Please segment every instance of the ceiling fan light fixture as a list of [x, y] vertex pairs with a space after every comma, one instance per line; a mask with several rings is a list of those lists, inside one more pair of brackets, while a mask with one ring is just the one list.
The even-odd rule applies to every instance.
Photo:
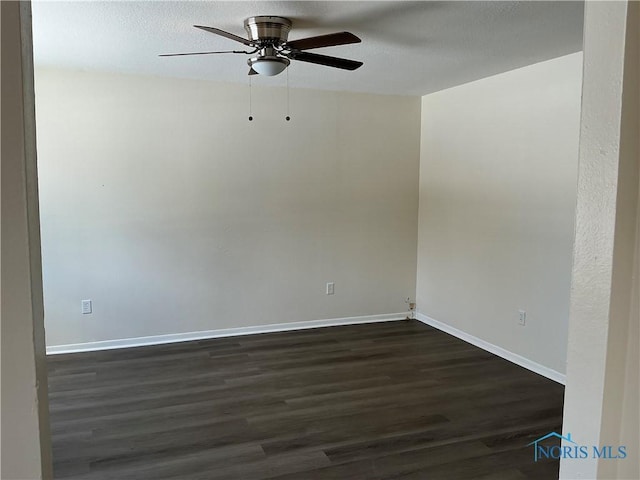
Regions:
[[289, 59], [277, 56], [270, 56], [266, 57], [257, 57], [249, 59], [248, 63], [252, 69], [260, 75], [271, 76], [278, 75], [286, 69], [290, 63]]

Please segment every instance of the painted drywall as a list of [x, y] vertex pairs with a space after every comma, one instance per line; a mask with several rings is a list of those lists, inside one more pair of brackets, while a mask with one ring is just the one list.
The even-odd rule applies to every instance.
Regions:
[[574, 261], [572, 280], [567, 369], [563, 430], [586, 445], [623, 445], [628, 442], [628, 457], [623, 460], [590, 458], [584, 459], [561, 459], [560, 478], [638, 478], [638, 356], [637, 278], [633, 292], [633, 272], [638, 273], [635, 255], [638, 214], [639, 125], [638, 64], [638, 27], [637, 4], [624, 2], [587, 2], [585, 21], [584, 74]]
[[[639, 194], [636, 209], [636, 222], [635, 255], [633, 265], [633, 277], [630, 283], [631, 291], [631, 301], [626, 343], [624, 366], [625, 373], [622, 382], [622, 388], [619, 424], [611, 423], [614, 429], [611, 437], [617, 437], [618, 445], [625, 445], [630, 453], [629, 461], [617, 462], [613, 465], [604, 465], [616, 468], [616, 478], [633, 479], [640, 478], [640, 383], [640, 185], [638, 185]], [[621, 376], [616, 371], [612, 373], [617, 379]], [[636, 23], [639, 33], [640, 31], [640, 23]], [[619, 436], [615, 435], [619, 428]], [[619, 344], [614, 347], [619, 349]], [[636, 130], [640, 130], [640, 124]]]
[[[261, 88], [261, 79], [255, 78], [252, 94], [253, 122], [248, 121], [249, 86], [198, 81], [46, 69], [36, 70], [36, 92], [46, 328], [48, 346], [144, 336], [400, 312], [407, 310], [406, 299], [415, 295], [420, 119], [420, 98], [290, 89], [290, 122], [286, 121], [286, 88]], [[93, 314], [82, 316], [80, 308], [82, 299], [93, 300]], [[326, 295], [326, 282], [335, 282], [335, 295]]]
[[637, 307], [639, 293], [637, 280], [638, 270], [637, 244], [639, 183], [640, 179], [640, 2], [628, 2], [622, 92], [622, 107], [620, 117], [620, 139], [614, 241], [606, 367], [607, 371], [604, 388], [604, 403], [600, 443], [625, 445], [630, 451], [624, 462], [600, 461], [598, 470], [599, 478], [620, 478], [635, 479], [640, 478], [640, 454], [638, 437], [640, 433], [638, 391], [640, 387], [638, 380], [640, 365], [638, 361], [638, 326], [640, 318]]
[[[631, 454], [629, 462], [617, 462], [615, 466], [617, 470], [617, 478], [635, 479], [640, 477], [640, 461], [638, 457], [640, 450], [640, 399], [640, 184], [638, 188], [639, 192], [638, 203], [636, 207], [636, 240], [633, 278], [631, 284], [631, 302], [625, 363], [625, 377], [622, 388], [622, 403], [620, 413], [620, 421], [618, 425], [620, 432], [618, 444], [625, 445]], [[636, 23], [638, 32], [640, 32], [640, 23]]]
[[1, 346], [1, 456], [0, 477], [4, 479], [35, 479], [52, 478], [47, 399], [47, 386], [42, 293], [36, 176], [34, 108], [29, 2], [2, 2], [0, 6], [1, 18], [2, 97], [1, 198], [2, 259]]
[[[418, 311], [427, 316], [563, 374], [565, 366], [579, 133], [582, 56], [577, 53], [484, 79], [423, 97], [422, 108], [417, 298]], [[518, 324], [519, 310], [526, 310], [526, 327]]]

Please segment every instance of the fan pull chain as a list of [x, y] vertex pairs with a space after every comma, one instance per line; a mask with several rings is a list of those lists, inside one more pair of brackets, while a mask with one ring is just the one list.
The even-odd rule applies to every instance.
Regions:
[[290, 97], [289, 76], [289, 68], [287, 68], [286, 71], [286, 84], [287, 104], [287, 116], [285, 117], [286, 121], [290, 121]]
[[249, 115], [248, 119], [249, 121], [253, 121], [252, 110], [252, 82], [251, 75], [248, 76], [249, 80]]

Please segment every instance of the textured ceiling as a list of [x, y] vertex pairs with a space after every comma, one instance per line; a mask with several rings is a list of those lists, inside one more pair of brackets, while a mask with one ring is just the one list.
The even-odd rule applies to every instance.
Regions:
[[[242, 44], [193, 28], [194, 24], [214, 26], [246, 37], [242, 24], [244, 18], [255, 15], [278, 15], [292, 19], [293, 27], [289, 40], [345, 30], [353, 32], [364, 40], [361, 44], [319, 49], [314, 52], [364, 61], [364, 67], [351, 72], [293, 61], [289, 74], [291, 87], [299, 87], [395, 94], [422, 95], [498, 73], [581, 50], [582, 46], [583, 3], [559, 1], [541, 2], [516, 2], [288, 1], [197, 2], [193, 1], [81, 2], [33, 1], [34, 54], [37, 65], [247, 83], [246, 55], [223, 55], [159, 58], [157, 54], [164, 53], [238, 49]], [[286, 74], [275, 77], [254, 78], [257, 84], [285, 85]]]

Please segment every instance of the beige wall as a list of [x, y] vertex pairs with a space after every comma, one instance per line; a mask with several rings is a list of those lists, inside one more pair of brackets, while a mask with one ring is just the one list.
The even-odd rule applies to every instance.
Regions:
[[[295, 89], [291, 91], [291, 122], [285, 122], [286, 91], [281, 88], [253, 88], [253, 122], [247, 121], [248, 87], [196, 81], [42, 69], [36, 72], [36, 88], [47, 343], [53, 345], [266, 324], [403, 312], [407, 307], [404, 300], [415, 295], [420, 105], [420, 98], [329, 92]], [[80, 300], [93, 299], [94, 314], [81, 315]], [[335, 282], [335, 295], [325, 295], [326, 282]]]
[[628, 456], [625, 460], [569, 459], [561, 461], [560, 478], [639, 478], [638, 447], [638, 284], [633, 282], [633, 271], [638, 272], [636, 252], [637, 247], [639, 147], [638, 143], [640, 98], [638, 92], [638, 32], [640, 25], [636, 2], [587, 2], [585, 13], [584, 72], [576, 230], [572, 285], [563, 430], [587, 445], [627, 445]]
[[576, 236], [571, 294], [571, 306], [563, 430], [587, 445], [627, 445], [628, 458], [621, 460], [599, 459], [561, 460], [560, 478], [639, 478], [638, 453], [638, 292], [637, 274], [638, 178], [640, 148], [638, 144], [640, 96], [638, 90], [638, 33], [640, 27], [637, 2], [588, 2], [585, 11], [584, 79], [581, 123]]
[[638, 229], [640, 225], [639, 217], [640, 147], [640, 2], [628, 3], [620, 128], [620, 156], [616, 205], [616, 224], [614, 236], [614, 254], [610, 316], [607, 352], [607, 369], [610, 373], [605, 380], [601, 443], [626, 445], [630, 453], [626, 462], [600, 462], [599, 473], [601, 477], [636, 479], [640, 478], [640, 457], [639, 384], [640, 366], [638, 351], [640, 341], [639, 330], [640, 318], [638, 307], [640, 292], [638, 277], [640, 270], [638, 252]]
[[[422, 127], [417, 298], [418, 310], [429, 317], [558, 372], [565, 373], [565, 365], [578, 149], [582, 56], [578, 53], [533, 65], [425, 96], [422, 103]], [[526, 310], [526, 327], [518, 326], [519, 309]]]
[[[634, 479], [640, 478], [640, 459], [638, 455], [640, 451], [640, 332], [640, 192], [636, 208], [636, 221], [635, 254], [633, 265], [633, 278], [630, 283], [631, 291], [631, 302], [624, 360], [624, 379], [621, 374], [615, 376], [621, 384], [621, 394], [620, 403], [617, 407], [619, 411], [618, 423], [611, 422], [609, 426], [612, 430], [611, 437], [615, 438], [620, 445], [625, 445], [631, 454], [628, 462], [618, 462], [614, 465], [602, 465], [616, 469], [617, 478]], [[612, 412], [616, 412], [615, 405]], [[639, 124], [636, 131], [640, 130]]]
[[[631, 302], [625, 360], [625, 377], [623, 382], [619, 424], [614, 424], [615, 432], [619, 427], [619, 444], [627, 446], [628, 451], [633, 453], [629, 462], [619, 462], [615, 465], [618, 478], [635, 479], [640, 478], [640, 388], [640, 252], [640, 185], [638, 185], [639, 195], [636, 210], [636, 231], [634, 269], [633, 278], [631, 282]], [[638, 29], [640, 33], [640, 23], [636, 23]]]
[[[30, 4], [25, 2], [1, 2], [1, 49], [2, 67], [1, 101], [2, 105], [1, 194], [2, 263], [1, 270], [2, 295], [1, 312], [1, 445], [0, 477], [6, 480], [51, 478], [50, 446], [47, 401], [47, 386], [43, 321], [40, 252], [40, 241], [38, 229], [38, 201], [36, 185], [32, 58], [30, 54]], [[26, 19], [24, 29], [21, 33], [21, 20]]]

